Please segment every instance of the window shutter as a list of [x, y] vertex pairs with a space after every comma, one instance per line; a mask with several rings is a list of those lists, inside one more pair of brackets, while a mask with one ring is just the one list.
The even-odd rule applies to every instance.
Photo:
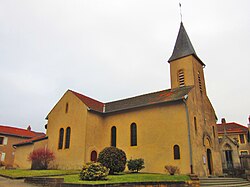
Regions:
[[4, 137], [3, 145], [7, 145], [8, 137]]

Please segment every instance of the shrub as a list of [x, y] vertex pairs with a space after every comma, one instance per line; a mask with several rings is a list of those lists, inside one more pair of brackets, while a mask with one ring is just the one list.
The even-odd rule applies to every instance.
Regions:
[[126, 155], [124, 151], [115, 147], [107, 147], [99, 153], [98, 159], [97, 161], [101, 163], [104, 166], [108, 168], [109, 168], [109, 174], [113, 174], [116, 172], [121, 172], [125, 170], [126, 160]]
[[46, 148], [39, 148], [41, 149], [37, 149], [30, 153], [28, 157], [28, 160], [32, 162], [32, 164], [31, 169], [35, 170], [44, 169], [48, 169], [48, 167], [49, 163], [55, 159], [54, 153], [48, 149]]
[[178, 167], [177, 166], [167, 165], [165, 167], [166, 170], [170, 175], [179, 174], [180, 171]]
[[108, 175], [109, 171], [109, 169], [108, 169], [100, 163], [98, 162], [92, 162], [85, 164], [82, 169], [80, 173], [80, 180], [105, 180]]
[[133, 172], [138, 172], [142, 169], [145, 168], [144, 163], [144, 159], [140, 158], [138, 159], [130, 159], [127, 164], [129, 170]]

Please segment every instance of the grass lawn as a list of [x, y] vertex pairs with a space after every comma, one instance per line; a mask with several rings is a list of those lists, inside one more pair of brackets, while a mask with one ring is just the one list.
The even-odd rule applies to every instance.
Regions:
[[79, 180], [79, 175], [67, 175], [63, 176], [64, 178], [64, 182], [66, 183], [70, 183], [89, 184], [104, 184], [119, 183], [138, 182], [154, 182], [173, 181], [185, 181], [190, 180], [189, 176], [183, 175], [175, 175], [173, 176], [165, 174], [157, 174], [139, 173], [134, 173], [130, 174], [126, 174], [114, 175], [110, 175], [106, 178], [108, 178], [108, 180], [100, 181], [83, 181]]
[[0, 175], [2, 175], [13, 178], [33, 177], [36, 176], [53, 176], [62, 175], [75, 174], [80, 173], [80, 171], [74, 170], [25, 170], [17, 169], [15, 170], [0, 170]]

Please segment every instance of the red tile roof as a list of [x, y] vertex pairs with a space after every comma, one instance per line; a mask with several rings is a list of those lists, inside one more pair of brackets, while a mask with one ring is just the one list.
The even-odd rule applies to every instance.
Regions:
[[42, 133], [31, 131], [24, 129], [13, 127], [0, 125], [0, 134], [4, 135], [17, 136], [17, 137], [30, 138], [41, 135], [45, 134], [43, 133]]
[[18, 146], [16, 147], [30, 144], [32, 144], [37, 141], [43, 140], [48, 138], [44, 133], [43, 135], [37, 136], [30, 139], [28, 139], [13, 145], [14, 146]]
[[248, 128], [245, 126], [238, 124], [234, 122], [230, 122], [232, 123], [227, 123], [217, 124], [218, 134], [224, 134], [224, 128], [226, 131], [226, 133], [244, 133], [244, 134], [248, 132]]
[[71, 90], [68, 91], [72, 92], [75, 95], [84, 103], [91, 109], [99, 112], [103, 112], [104, 103], [100, 102], [96, 100], [81, 94]]

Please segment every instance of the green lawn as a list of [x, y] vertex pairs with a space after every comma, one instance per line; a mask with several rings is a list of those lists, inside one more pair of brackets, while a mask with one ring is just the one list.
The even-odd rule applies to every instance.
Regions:
[[75, 174], [80, 173], [80, 171], [74, 170], [25, 170], [17, 169], [15, 170], [0, 170], [0, 175], [1, 175], [13, 178], [34, 177], [32, 176], [57, 176], [62, 175]]
[[100, 181], [83, 181], [79, 180], [79, 175], [67, 175], [63, 176], [64, 178], [64, 182], [67, 183], [71, 183], [90, 184], [103, 184], [120, 183], [139, 182], [154, 182], [173, 181], [186, 181], [191, 179], [188, 176], [184, 175], [175, 175], [173, 176], [165, 174], [157, 174], [137, 173], [133, 173], [131, 174], [111, 175], [107, 176], [108, 180]]

